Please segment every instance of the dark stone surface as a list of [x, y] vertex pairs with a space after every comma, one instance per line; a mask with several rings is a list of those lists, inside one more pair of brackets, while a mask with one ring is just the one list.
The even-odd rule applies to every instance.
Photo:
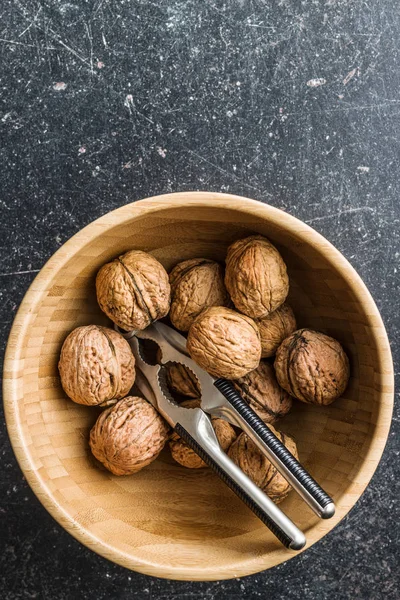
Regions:
[[[2, 0], [0, 24], [1, 114], [1, 190], [0, 341], [4, 349], [15, 311], [35, 273], [65, 240], [95, 218], [129, 201], [164, 192], [194, 189], [222, 191], [246, 195], [285, 209], [315, 227], [343, 252], [368, 284], [387, 325], [397, 366], [399, 354], [400, 157], [400, 5], [397, 0], [230, 0], [131, 0], [84, 0], [66, 3], [59, 0]], [[240, 580], [210, 583], [187, 583], [158, 580], [130, 572], [102, 559], [80, 545], [54, 522], [29, 489], [13, 457], [2, 418], [0, 436], [0, 588], [2, 598], [87, 599], [157, 598], [162, 599], [313, 598], [318, 599], [399, 598], [399, 504], [395, 488], [400, 478], [398, 407], [384, 457], [366, 493], [342, 524], [310, 550], [276, 569]]]

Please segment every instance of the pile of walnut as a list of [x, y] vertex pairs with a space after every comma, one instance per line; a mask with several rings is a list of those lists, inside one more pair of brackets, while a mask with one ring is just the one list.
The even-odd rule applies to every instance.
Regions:
[[[244, 399], [263, 421], [270, 425], [288, 413], [292, 404], [292, 397], [307, 403], [327, 405], [343, 394], [349, 380], [349, 361], [341, 345], [331, 337], [309, 329], [298, 329], [292, 308], [285, 302], [289, 291], [289, 280], [285, 264], [278, 250], [263, 236], [255, 235], [234, 242], [228, 249], [225, 268], [213, 260], [196, 258], [179, 262], [168, 275], [163, 266], [150, 254], [137, 250], [130, 251], [103, 266], [98, 273], [96, 281], [97, 301], [110, 320], [124, 330], [143, 329], [155, 320], [168, 316], [174, 328], [187, 333], [187, 349], [193, 360], [211, 375], [232, 380]], [[90, 446], [94, 456], [114, 475], [131, 475], [155, 460], [167, 442], [175, 462], [189, 468], [205, 468], [205, 464], [167, 424], [147, 400], [129, 394], [135, 380], [135, 362], [128, 342], [114, 329], [89, 324], [72, 331], [62, 346], [59, 369], [63, 389], [72, 400], [80, 404], [104, 407], [90, 434]], [[283, 501], [291, 487], [247, 436], [222, 419], [213, 418], [212, 423], [221, 446], [249, 477], [276, 502]], [[183, 406], [189, 408], [199, 406], [201, 396], [196, 378], [182, 365], [173, 364], [168, 367], [168, 385]], [[284, 444], [297, 456], [295, 440], [271, 427]]]

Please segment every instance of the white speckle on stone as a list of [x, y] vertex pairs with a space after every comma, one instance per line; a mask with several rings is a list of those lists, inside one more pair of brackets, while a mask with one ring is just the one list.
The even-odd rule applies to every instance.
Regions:
[[162, 148], [161, 146], [157, 146], [156, 148], [157, 152], [162, 158], [166, 158], [166, 156], [167, 150]]
[[240, 87], [241, 86], [241, 82], [240, 81], [236, 81], [236, 86]]
[[358, 70], [356, 67], [349, 72], [343, 80], [343, 84], [345, 85], [357, 74], [358, 76]]
[[[76, 10], [76, 6], [74, 4], [67, 2], [63, 3], [62, 3], [59, 8], [59, 11], [63, 14], [67, 13], [70, 10]], [[35, 19], [36, 21], [36, 18]]]
[[226, 112], [226, 116], [229, 118], [231, 118], [233, 116], [233, 112], [229, 110]]
[[86, 148], [85, 146], [81, 146], [78, 150], [79, 155], [80, 154], [82, 154], [86, 153]]
[[370, 167], [366, 166], [359, 166], [358, 165], [357, 170], [364, 173], [368, 173], [370, 171]]
[[55, 84], [54, 82], [53, 89], [56, 91], [63, 91], [67, 88], [67, 84], [64, 82], [56, 82]]
[[322, 78], [315, 78], [307, 81], [306, 85], [309, 87], [318, 87], [323, 85], [326, 84], [326, 79]]
[[131, 94], [126, 95], [124, 105], [124, 106], [128, 108], [129, 112], [131, 112], [134, 107], [133, 99], [133, 95]]
[[282, 123], [283, 122], [288, 118], [288, 116], [283, 114], [284, 109], [281, 106], [279, 109], [279, 119]]

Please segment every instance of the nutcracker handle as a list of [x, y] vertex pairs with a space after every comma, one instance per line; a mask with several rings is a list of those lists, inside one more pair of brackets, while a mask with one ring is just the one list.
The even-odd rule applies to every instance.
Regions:
[[229, 402], [233, 410], [229, 410], [229, 415], [236, 423], [248, 435], [261, 451], [271, 462], [302, 498], [318, 516], [324, 519], [331, 518], [335, 512], [335, 506], [333, 501], [275, 435], [249, 406], [245, 402], [230, 381], [220, 378], [214, 381], [215, 386]]
[[206, 437], [202, 436], [201, 446], [181, 424], [177, 423], [174, 430], [186, 443], [220, 478], [252, 511], [270, 530], [287, 549], [298, 550], [304, 547], [306, 540], [304, 535], [288, 517], [276, 506], [268, 496], [261, 491], [229, 457], [223, 452], [218, 443], [207, 441]]

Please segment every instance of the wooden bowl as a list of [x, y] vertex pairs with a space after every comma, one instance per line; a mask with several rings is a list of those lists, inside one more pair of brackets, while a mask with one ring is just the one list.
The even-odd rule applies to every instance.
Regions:
[[256, 232], [267, 236], [279, 248], [287, 264], [291, 281], [290, 298], [300, 325], [321, 330], [341, 341], [351, 358], [351, 382], [343, 398], [325, 408], [295, 402], [293, 411], [277, 426], [296, 437], [301, 461], [334, 499], [338, 510], [333, 520], [320, 521], [293, 491], [280, 507], [305, 532], [309, 546], [319, 540], [343, 518], [363, 492], [377, 466], [388, 436], [393, 404], [393, 373], [390, 349], [381, 317], [366, 287], [349, 263], [327, 240], [299, 220], [275, 208], [244, 198], [221, 194], [187, 192], [156, 197], [122, 207], [93, 222], [64, 244], [40, 271], [23, 300], [10, 335], [4, 367], [4, 398], [8, 431], [19, 463], [32, 489], [53, 517], [81, 542], [104, 557], [131, 569], [159, 577], [190, 580], [214, 580], [248, 575], [275, 566], [296, 554], [283, 548], [260, 522], [210, 470], [190, 471], [174, 463], [166, 450], [154, 463], [134, 476], [117, 477], [95, 467], [87, 444], [88, 432], [98, 415], [98, 409], [76, 405], [66, 397], [60, 385], [57, 365], [61, 344], [69, 332], [79, 325], [108, 322], [96, 304], [95, 275], [101, 265], [133, 247], [150, 252], [169, 269], [181, 260], [198, 256], [224, 260], [226, 248], [232, 241]]

